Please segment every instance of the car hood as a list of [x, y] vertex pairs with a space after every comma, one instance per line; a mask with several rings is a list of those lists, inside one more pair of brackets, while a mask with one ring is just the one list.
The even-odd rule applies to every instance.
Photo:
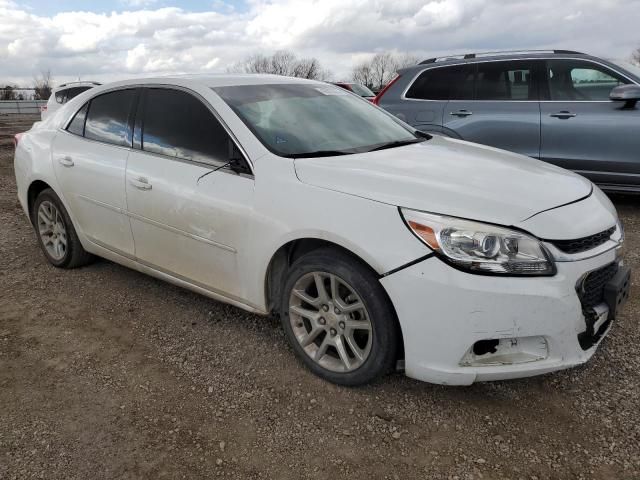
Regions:
[[484, 146], [435, 135], [431, 140], [416, 144], [373, 152], [333, 157], [295, 159], [295, 170], [300, 181], [307, 184], [353, 195], [401, 207], [505, 225], [515, 225], [538, 213], [588, 197], [592, 191], [592, 182], [571, 172], [531, 158]]

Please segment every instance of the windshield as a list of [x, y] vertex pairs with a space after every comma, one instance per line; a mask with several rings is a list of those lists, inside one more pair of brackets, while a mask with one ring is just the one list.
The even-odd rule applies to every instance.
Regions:
[[640, 66], [631, 63], [626, 61], [614, 60], [612, 60], [612, 63], [614, 63], [640, 79]]
[[375, 94], [369, 89], [367, 87], [360, 84], [350, 84], [352, 91], [357, 94], [363, 97], [375, 97]]
[[332, 85], [310, 84], [268, 84], [219, 87], [213, 89], [235, 112], [269, 150], [281, 156], [290, 157], [345, 155], [392, 147], [424, 140], [384, 112], [344, 90]]

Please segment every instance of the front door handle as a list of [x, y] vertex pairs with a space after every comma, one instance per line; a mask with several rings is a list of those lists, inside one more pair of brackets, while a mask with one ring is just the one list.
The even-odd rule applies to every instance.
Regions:
[[557, 113], [550, 114], [550, 117], [553, 117], [561, 119], [567, 119], [572, 118], [577, 116], [577, 114], [569, 112], [570, 111], [561, 111]]
[[58, 160], [60, 164], [66, 167], [73, 167], [74, 165], [73, 159], [72, 158], [68, 156], [63, 156], [65, 157], [60, 157]]
[[460, 117], [465, 117], [473, 115], [473, 112], [466, 110], [463, 109], [456, 112], [450, 112], [450, 115]]
[[136, 188], [140, 190], [152, 190], [152, 186], [145, 177], [138, 177], [138, 178], [130, 180], [130, 184]]

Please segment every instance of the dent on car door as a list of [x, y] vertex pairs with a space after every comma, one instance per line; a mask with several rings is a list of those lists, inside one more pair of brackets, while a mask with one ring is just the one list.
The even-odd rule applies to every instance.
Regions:
[[238, 275], [238, 256], [241, 252], [253, 199], [253, 179], [245, 175], [239, 175], [226, 168], [211, 172], [239, 154], [225, 129], [201, 99], [185, 91], [162, 88], [147, 88], [144, 93], [136, 120], [136, 133], [140, 128], [139, 143], [129, 157], [126, 184], [128, 208], [135, 242], [136, 257], [141, 262], [179, 277], [202, 287], [234, 297], [240, 297], [241, 285]]
[[534, 157], [539, 157], [540, 139], [540, 112], [536, 74], [539, 62], [526, 60], [484, 62], [473, 65], [465, 65], [464, 75], [459, 75], [456, 81], [456, 87], [452, 89], [450, 99], [445, 111], [443, 125], [460, 135], [462, 139], [495, 147]]
[[79, 229], [90, 241], [128, 256], [133, 255], [134, 243], [126, 213], [125, 192], [125, 176], [126, 164], [131, 145], [132, 134], [131, 115], [136, 93], [133, 88], [105, 93], [95, 97], [84, 105], [75, 115], [65, 130], [57, 134], [53, 144], [53, 160], [57, 178], [72, 215]]
[[547, 66], [548, 100], [541, 102], [541, 159], [578, 172], [601, 184], [627, 186], [640, 184], [640, 137], [637, 132], [640, 121], [640, 109], [625, 109], [623, 103], [609, 101], [610, 91], [617, 85], [631, 83], [630, 80], [606, 67], [593, 62], [575, 59], [549, 60]]

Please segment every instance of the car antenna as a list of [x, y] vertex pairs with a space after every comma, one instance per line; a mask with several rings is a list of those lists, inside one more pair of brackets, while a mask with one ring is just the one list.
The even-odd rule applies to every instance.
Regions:
[[234, 161], [232, 160], [229, 161], [215, 168], [210, 170], [199, 177], [198, 178], [196, 183], [199, 184], [200, 180], [208, 175], [228, 166]]

